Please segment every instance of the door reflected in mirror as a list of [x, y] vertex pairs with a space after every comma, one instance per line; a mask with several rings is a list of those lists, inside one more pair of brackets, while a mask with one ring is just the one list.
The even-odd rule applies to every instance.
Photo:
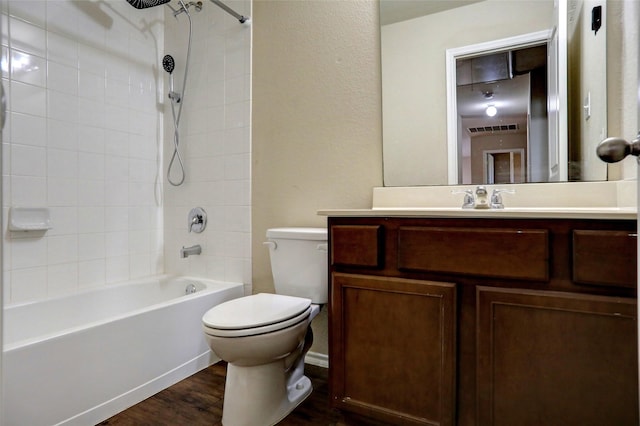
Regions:
[[522, 183], [526, 182], [525, 177], [526, 172], [525, 165], [525, 149], [499, 149], [497, 150], [487, 150], [483, 151], [484, 167], [485, 172], [483, 178], [484, 182], [488, 184], [505, 184]]
[[[455, 85], [455, 104], [449, 113], [458, 125], [454, 135], [449, 135], [449, 143], [455, 143], [457, 162], [458, 175], [453, 183], [470, 184], [545, 182], [553, 180], [552, 170], [549, 166], [549, 153], [558, 143], [558, 134], [549, 132], [547, 108], [549, 104], [548, 99], [547, 56], [546, 33], [530, 36], [532, 46], [507, 48], [494, 52], [463, 55], [455, 58], [455, 76], [447, 75], [447, 79], [456, 78], [446, 83]], [[462, 48], [463, 52], [472, 52], [474, 47]], [[543, 44], [537, 44], [540, 38], [545, 39]], [[508, 38], [502, 43], [509, 46]], [[452, 168], [457, 167], [450, 162]]]

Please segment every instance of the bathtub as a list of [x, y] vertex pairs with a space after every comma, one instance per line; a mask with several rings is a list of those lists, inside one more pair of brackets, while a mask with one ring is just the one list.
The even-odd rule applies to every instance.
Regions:
[[[73, 425], [94, 425], [219, 360], [210, 351], [201, 328], [201, 318], [208, 309], [222, 302], [243, 296], [243, 285], [195, 278], [159, 276], [142, 281], [113, 285], [64, 297], [37, 302], [6, 306], [4, 312], [3, 381], [4, 387], [3, 426]], [[194, 285], [197, 291], [191, 294], [185, 294], [186, 286]]]

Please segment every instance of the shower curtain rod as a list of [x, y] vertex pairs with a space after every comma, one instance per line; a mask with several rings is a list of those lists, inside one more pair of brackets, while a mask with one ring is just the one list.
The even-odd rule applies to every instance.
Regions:
[[211, 2], [215, 4], [237, 19], [238, 19], [240, 23], [244, 23], [250, 18], [239, 14], [219, 0], [211, 0]]

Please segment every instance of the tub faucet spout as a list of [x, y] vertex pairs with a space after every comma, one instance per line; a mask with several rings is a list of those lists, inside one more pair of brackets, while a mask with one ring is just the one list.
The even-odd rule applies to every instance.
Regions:
[[181, 258], [186, 258], [191, 255], [200, 255], [202, 250], [200, 245], [193, 245], [195, 246], [185, 247], [183, 246], [180, 251], [180, 254]]

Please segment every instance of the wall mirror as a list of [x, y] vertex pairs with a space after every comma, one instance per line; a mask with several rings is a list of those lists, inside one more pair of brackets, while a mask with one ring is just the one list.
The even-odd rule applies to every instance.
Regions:
[[[382, 84], [384, 185], [391, 186], [539, 182], [575, 180], [606, 180], [607, 166], [595, 159], [595, 147], [606, 135], [606, 30], [604, 15], [599, 31], [591, 31], [593, 7], [607, 3], [588, 0], [495, 0], [473, 1], [435, 0], [380, 0]], [[498, 108], [495, 115], [487, 117], [488, 107]], [[589, 63], [589, 72], [579, 72], [585, 68]], [[568, 75], [573, 77], [569, 86]]]

